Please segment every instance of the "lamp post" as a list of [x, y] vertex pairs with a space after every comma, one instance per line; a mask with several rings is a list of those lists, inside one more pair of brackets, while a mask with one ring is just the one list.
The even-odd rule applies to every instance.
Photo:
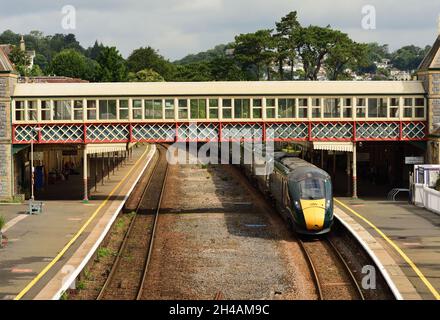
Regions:
[[31, 147], [31, 201], [34, 201], [34, 183], [35, 177], [34, 158], [34, 145], [33, 140], [34, 142], [34, 137], [35, 133], [37, 133], [41, 131], [41, 128], [35, 127], [36, 128], [32, 128]]

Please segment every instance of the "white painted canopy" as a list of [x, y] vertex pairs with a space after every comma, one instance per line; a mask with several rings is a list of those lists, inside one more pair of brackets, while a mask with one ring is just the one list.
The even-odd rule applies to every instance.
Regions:
[[353, 143], [351, 142], [313, 142], [313, 148], [316, 150], [341, 151], [342, 152], [353, 152]]

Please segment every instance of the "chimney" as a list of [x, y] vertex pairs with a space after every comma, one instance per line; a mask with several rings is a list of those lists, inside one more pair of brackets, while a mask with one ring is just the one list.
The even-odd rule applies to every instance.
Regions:
[[25, 52], [25, 43], [23, 35], [21, 36], [20, 45], [20, 50], [23, 52]]

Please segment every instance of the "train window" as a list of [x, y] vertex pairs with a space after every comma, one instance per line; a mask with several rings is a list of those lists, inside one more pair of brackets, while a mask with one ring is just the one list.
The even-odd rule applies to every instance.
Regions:
[[299, 181], [300, 196], [301, 199], [308, 200], [314, 200], [321, 199], [325, 198], [325, 181], [322, 179], [311, 177], [303, 180]]

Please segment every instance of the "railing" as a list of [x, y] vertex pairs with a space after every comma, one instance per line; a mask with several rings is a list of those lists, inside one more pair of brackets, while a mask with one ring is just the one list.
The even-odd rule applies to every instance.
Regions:
[[440, 192], [425, 185], [421, 184], [414, 184], [414, 202], [416, 206], [422, 207], [435, 213], [440, 214]]

